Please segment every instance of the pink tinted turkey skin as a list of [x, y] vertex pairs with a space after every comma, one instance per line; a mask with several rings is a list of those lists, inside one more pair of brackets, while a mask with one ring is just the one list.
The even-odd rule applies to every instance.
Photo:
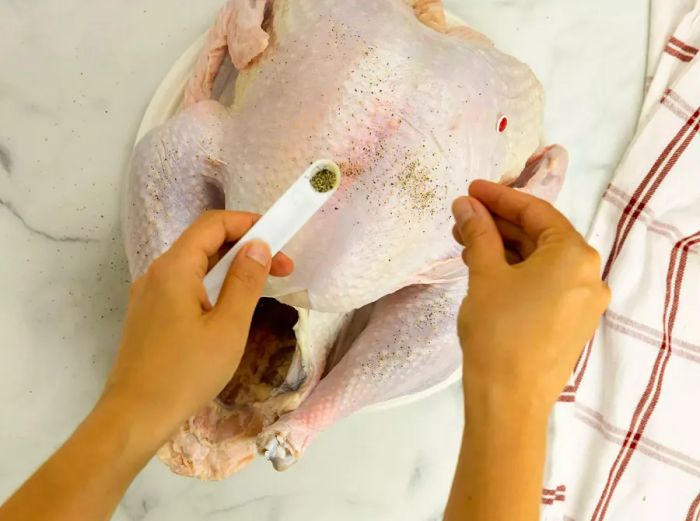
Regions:
[[[279, 298], [300, 292], [307, 297], [291, 303], [322, 311], [342, 312], [360, 307], [413, 282], [414, 276], [434, 263], [456, 254], [450, 234], [450, 202], [465, 190], [468, 181], [475, 178], [499, 179], [508, 175], [516, 175], [540, 143], [542, 98], [540, 85], [527, 67], [487, 45], [441, 34], [420, 23], [403, 1], [379, 0], [352, 2], [329, 0], [298, 2], [277, 0], [267, 21], [270, 44], [238, 77], [234, 105], [228, 108], [194, 106], [179, 116], [177, 123], [155, 131], [164, 148], [179, 149], [179, 156], [169, 157], [168, 169], [185, 175], [198, 167], [224, 191], [226, 208], [265, 212], [312, 160], [329, 157], [341, 165], [345, 179], [335, 197], [284, 249], [298, 263], [296, 272], [285, 280], [273, 281], [266, 294]], [[134, 216], [128, 246], [139, 240], [137, 229], [145, 219], [155, 221], [147, 211]], [[129, 253], [145, 259], [132, 265], [145, 267], [163, 246], [156, 241], [152, 252]], [[500, 115], [507, 114], [510, 128], [499, 135], [497, 125]], [[192, 153], [199, 151], [199, 165], [193, 165]], [[176, 217], [171, 228], [182, 228]], [[179, 207], [192, 207], [184, 199]], [[135, 169], [147, 172], [136, 161]]]
[[[401, 2], [373, 1], [365, 2], [314, 2], [316, 9], [298, 13], [289, 1], [275, 4], [271, 47], [239, 77], [231, 119], [237, 145], [225, 149], [230, 171], [225, 180], [226, 206], [264, 212], [312, 160], [329, 157], [340, 164], [345, 178], [336, 196], [285, 249], [297, 261], [298, 270], [290, 277], [271, 286], [269, 294], [276, 297], [305, 290], [311, 309], [339, 312], [357, 308], [412, 283], [414, 275], [432, 263], [454, 255], [449, 212], [451, 201], [464, 191], [470, 178], [498, 179], [510, 169], [516, 174], [539, 143], [540, 86], [524, 66], [486, 47], [473, 47], [458, 38], [446, 37], [421, 24]], [[508, 97], [512, 74], [518, 76], [524, 92], [532, 92], [530, 107], [521, 106]], [[509, 113], [510, 135], [497, 134], [499, 114]], [[520, 132], [530, 137], [521, 145], [514, 138]], [[510, 158], [508, 151], [518, 145], [523, 151]]]
[[367, 406], [428, 389], [450, 377], [461, 364], [461, 351], [457, 338], [455, 317], [466, 291], [466, 280], [460, 279], [449, 283], [411, 286], [381, 299], [375, 306], [368, 324], [345, 355], [329, 374], [323, 378], [310, 395], [299, 407], [262, 431], [257, 440], [259, 451], [279, 470], [286, 470], [298, 460], [318, 434], [339, 420]]

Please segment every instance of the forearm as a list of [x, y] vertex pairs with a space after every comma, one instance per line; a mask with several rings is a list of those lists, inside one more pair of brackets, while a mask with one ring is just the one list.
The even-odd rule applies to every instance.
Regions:
[[236, 258], [228, 273], [219, 299], [213, 309], [202, 284], [207, 267], [217, 263], [222, 246], [238, 241], [259, 218], [255, 214], [221, 211], [204, 213], [132, 286], [121, 345], [100, 403], [60, 450], [35, 473], [0, 510], [0, 521], [100, 521], [108, 519], [134, 477], [180, 424], [220, 393], [236, 370], [244, 352], [253, 316], [268, 275], [287, 277], [293, 270], [293, 261], [281, 253], [271, 257], [270, 247], [260, 241], [250, 241]]
[[157, 447], [157, 441], [128, 418], [129, 411], [113, 400], [103, 400], [86, 419], [66, 443], [30, 478], [0, 510], [0, 521], [73, 521], [77, 519], [87, 521], [108, 520], [132, 480], [147, 462]]
[[527, 403], [518, 403], [489, 396], [485, 398], [467, 400], [465, 429], [460, 457], [454, 483], [445, 517], [445, 521], [537, 521], [539, 517], [546, 440], [547, 414]]

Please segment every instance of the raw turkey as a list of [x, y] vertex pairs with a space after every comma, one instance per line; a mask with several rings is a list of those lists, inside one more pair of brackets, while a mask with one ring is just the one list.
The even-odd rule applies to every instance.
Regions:
[[219, 398], [186, 422], [159, 454], [175, 472], [204, 479], [221, 479], [242, 468], [259, 452], [281, 470], [295, 463], [322, 429], [367, 406], [425, 390], [447, 379], [461, 368], [461, 354], [455, 331], [456, 314], [466, 289], [466, 272], [451, 234], [450, 204], [475, 178], [495, 179], [553, 200], [561, 186], [567, 161], [565, 150], [542, 144], [543, 92], [529, 67], [498, 51], [486, 37], [468, 27], [448, 27], [440, 0], [230, 0], [221, 10], [185, 90], [181, 111], [165, 124], [149, 133], [136, 147], [129, 175], [124, 212], [125, 244], [133, 277], [141, 274], [203, 210], [223, 208], [264, 213], [309, 164], [321, 157], [336, 160], [343, 173], [342, 184], [333, 198], [284, 249], [297, 263], [293, 276], [270, 280], [256, 313], [243, 362]]

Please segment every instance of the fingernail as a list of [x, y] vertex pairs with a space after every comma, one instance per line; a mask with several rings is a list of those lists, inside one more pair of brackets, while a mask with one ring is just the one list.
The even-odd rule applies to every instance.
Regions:
[[460, 197], [454, 202], [453, 207], [453, 213], [455, 217], [456, 221], [458, 225], [462, 225], [474, 215], [474, 208], [469, 198], [465, 197]]
[[267, 267], [271, 259], [271, 253], [269, 248], [267, 244], [261, 241], [251, 241], [246, 249], [246, 256], [256, 262], [265, 267]]

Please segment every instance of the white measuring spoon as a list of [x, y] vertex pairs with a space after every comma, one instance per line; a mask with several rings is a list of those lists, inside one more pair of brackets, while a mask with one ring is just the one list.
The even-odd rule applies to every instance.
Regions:
[[268, 244], [274, 257], [334, 194], [340, 184], [341, 174], [339, 167], [331, 160], [319, 160], [312, 164], [290, 188], [269, 209], [260, 219], [209, 272], [203, 281], [212, 306], [216, 303], [225, 278], [233, 261], [244, 246], [252, 240], [261, 240]]

